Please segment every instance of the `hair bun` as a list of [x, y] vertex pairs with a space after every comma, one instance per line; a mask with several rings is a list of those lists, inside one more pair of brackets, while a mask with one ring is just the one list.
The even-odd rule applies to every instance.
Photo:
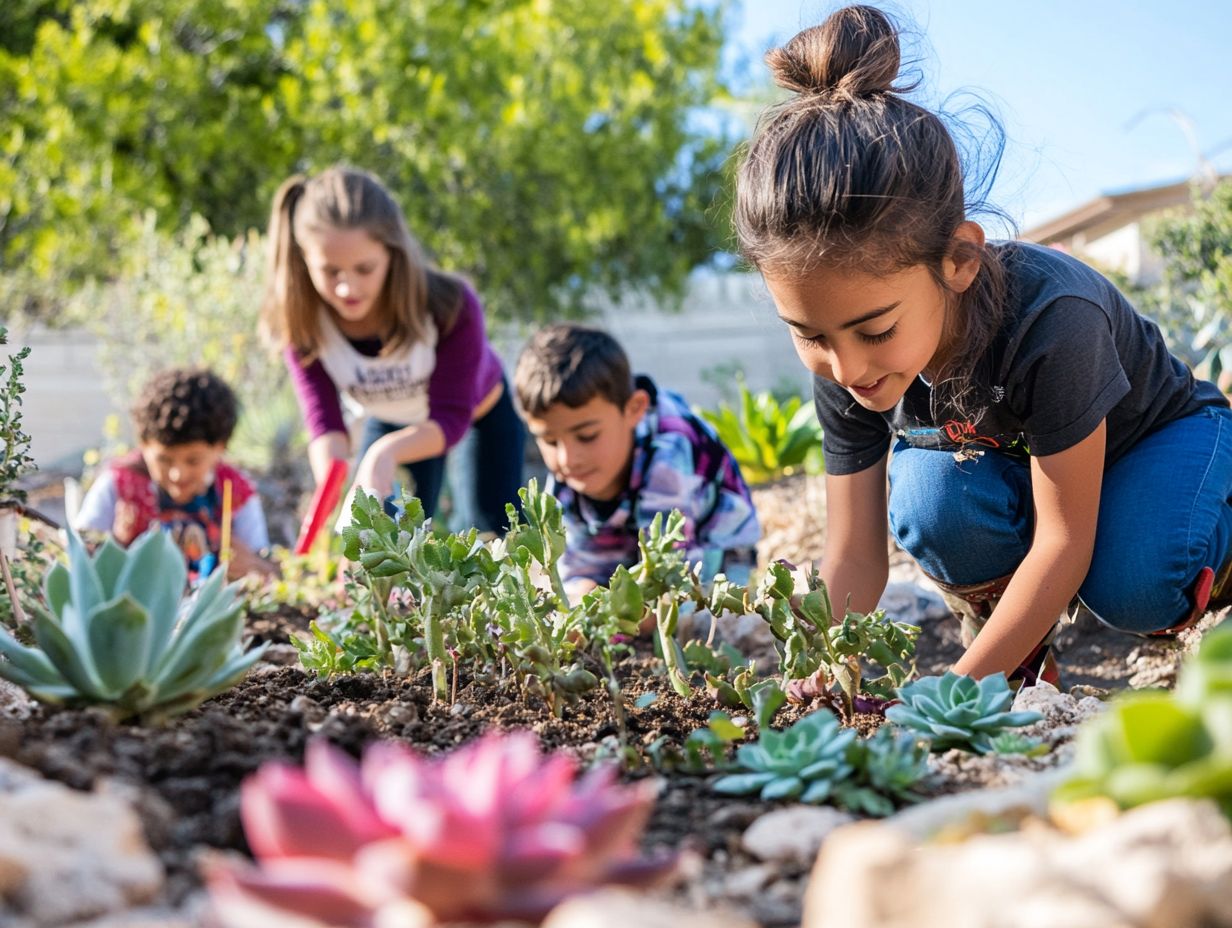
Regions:
[[894, 82], [898, 75], [901, 60], [898, 29], [886, 14], [871, 6], [858, 5], [845, 7], [832, 14], [821, 24], [799, 32], [783, 46], [770, 51], [765, 57], [775, 83], [792, 92], [803, 94], [835, 94], [854, 98], [895, 91]]

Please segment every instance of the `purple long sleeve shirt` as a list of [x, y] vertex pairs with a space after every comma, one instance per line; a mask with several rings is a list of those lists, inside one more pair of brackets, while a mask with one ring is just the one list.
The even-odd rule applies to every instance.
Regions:
[[[503, 378], [501, 361], [487, 338], [483, 309], [476, 294], [468, 287], [464, 287], [462, 305], [452, 327], [437, 340], [435, 364], [428, 385], [428, 419], [437, 423], [443, 432], [447, 449], [451, 448], [462, 438], [470, 424], [476, 407]], [[319, 358], [304, 366], [294, 346], [288, 346], [284, 354], [303, 419], [312, 439], [331, 431], [346, 431], [339, 390]], [[380, 338], [347, 339], [360, 354], [376, 358], [383, 344]]]

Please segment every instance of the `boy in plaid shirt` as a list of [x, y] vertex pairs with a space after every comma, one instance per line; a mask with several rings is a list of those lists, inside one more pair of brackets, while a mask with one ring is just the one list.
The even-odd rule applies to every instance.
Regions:
[[563, 505], [568, 548], [561, 564], [563, 578], [575, 599], [597, 585], [605, 585], [619, 565], [631, 567], [638, 561], [637, 534], [658, 514], [677, 509], [685, 516], [687, 558], [702, 564], [704, 580], [721, 571], [736, 582], [746, 582], [761, 531], [748, 489], [733, 458], [709, 425], [693, 414], [680, 395], [657, 387], [647, 376], [632, 376], [626, 354], [614, 338], [599, 329], [560, 323], [540, 330], [523, 350], [515, 370], [514, 387], [520, 410], [551, 474], [549, 488]]

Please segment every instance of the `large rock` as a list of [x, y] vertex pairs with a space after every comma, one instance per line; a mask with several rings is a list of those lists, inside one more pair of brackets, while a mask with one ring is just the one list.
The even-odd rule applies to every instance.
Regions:
[[835, 831], [822, 848], [806, 895], [802, 928], [915, 928], [940, 924], [952, 928], [1031, 928], [1042, 924], [1055, 928], [1217, 928], [1232, 926], [1232, 827], [1212, 803], [1174, 799], [1130, 810], [1104, 826], [1073, 838], [1040, 823], [1009, 834], [980, 834], [954, 844], [923, 844], [893, 824], [864, 822]]
[[792, 863], [807, 867], [816, 856], [826, 837], [838, 828], [854, 821], [855, 817], [832, 807], [801, 805], [794, 805], [761, 815], [745, 831], [741, 839], [743, 849], [760, 860], [784, 863]]
[[0, 925], [10, 928], [59, 928], [121, 912], [151, 901], [162, 887], [164, 876], [161, 864], [147, 847], [137, 815], [118, 795], [82, 793], [39, 777], [35, 772], [0, 758]]

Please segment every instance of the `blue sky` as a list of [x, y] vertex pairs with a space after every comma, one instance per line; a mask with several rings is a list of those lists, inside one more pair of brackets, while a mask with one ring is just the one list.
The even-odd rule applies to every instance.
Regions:
[[[1201, 151], [1224, 173], [1232, 170], [1232, 3], [1221, 0], [903, 0], [883, 7], [924, 39], [913, 46], [925, 81], [917, 97], [932, 104], [955, 91], [974, 90], [998, 113], [1007, 134], [1005, 155], [992, 197], [1024, 230], [1101, 194], [1183, 179], [1193, 173], [1199, 161], [1185, 131], [1165, 111], [1173, 107], [1185, 114]], [[736, 69], [743, 58], [751, 80], [766, 79], [760, 55], [842, 4], [820, 0], [744, 0], [732, 19], [728, 59]]]

